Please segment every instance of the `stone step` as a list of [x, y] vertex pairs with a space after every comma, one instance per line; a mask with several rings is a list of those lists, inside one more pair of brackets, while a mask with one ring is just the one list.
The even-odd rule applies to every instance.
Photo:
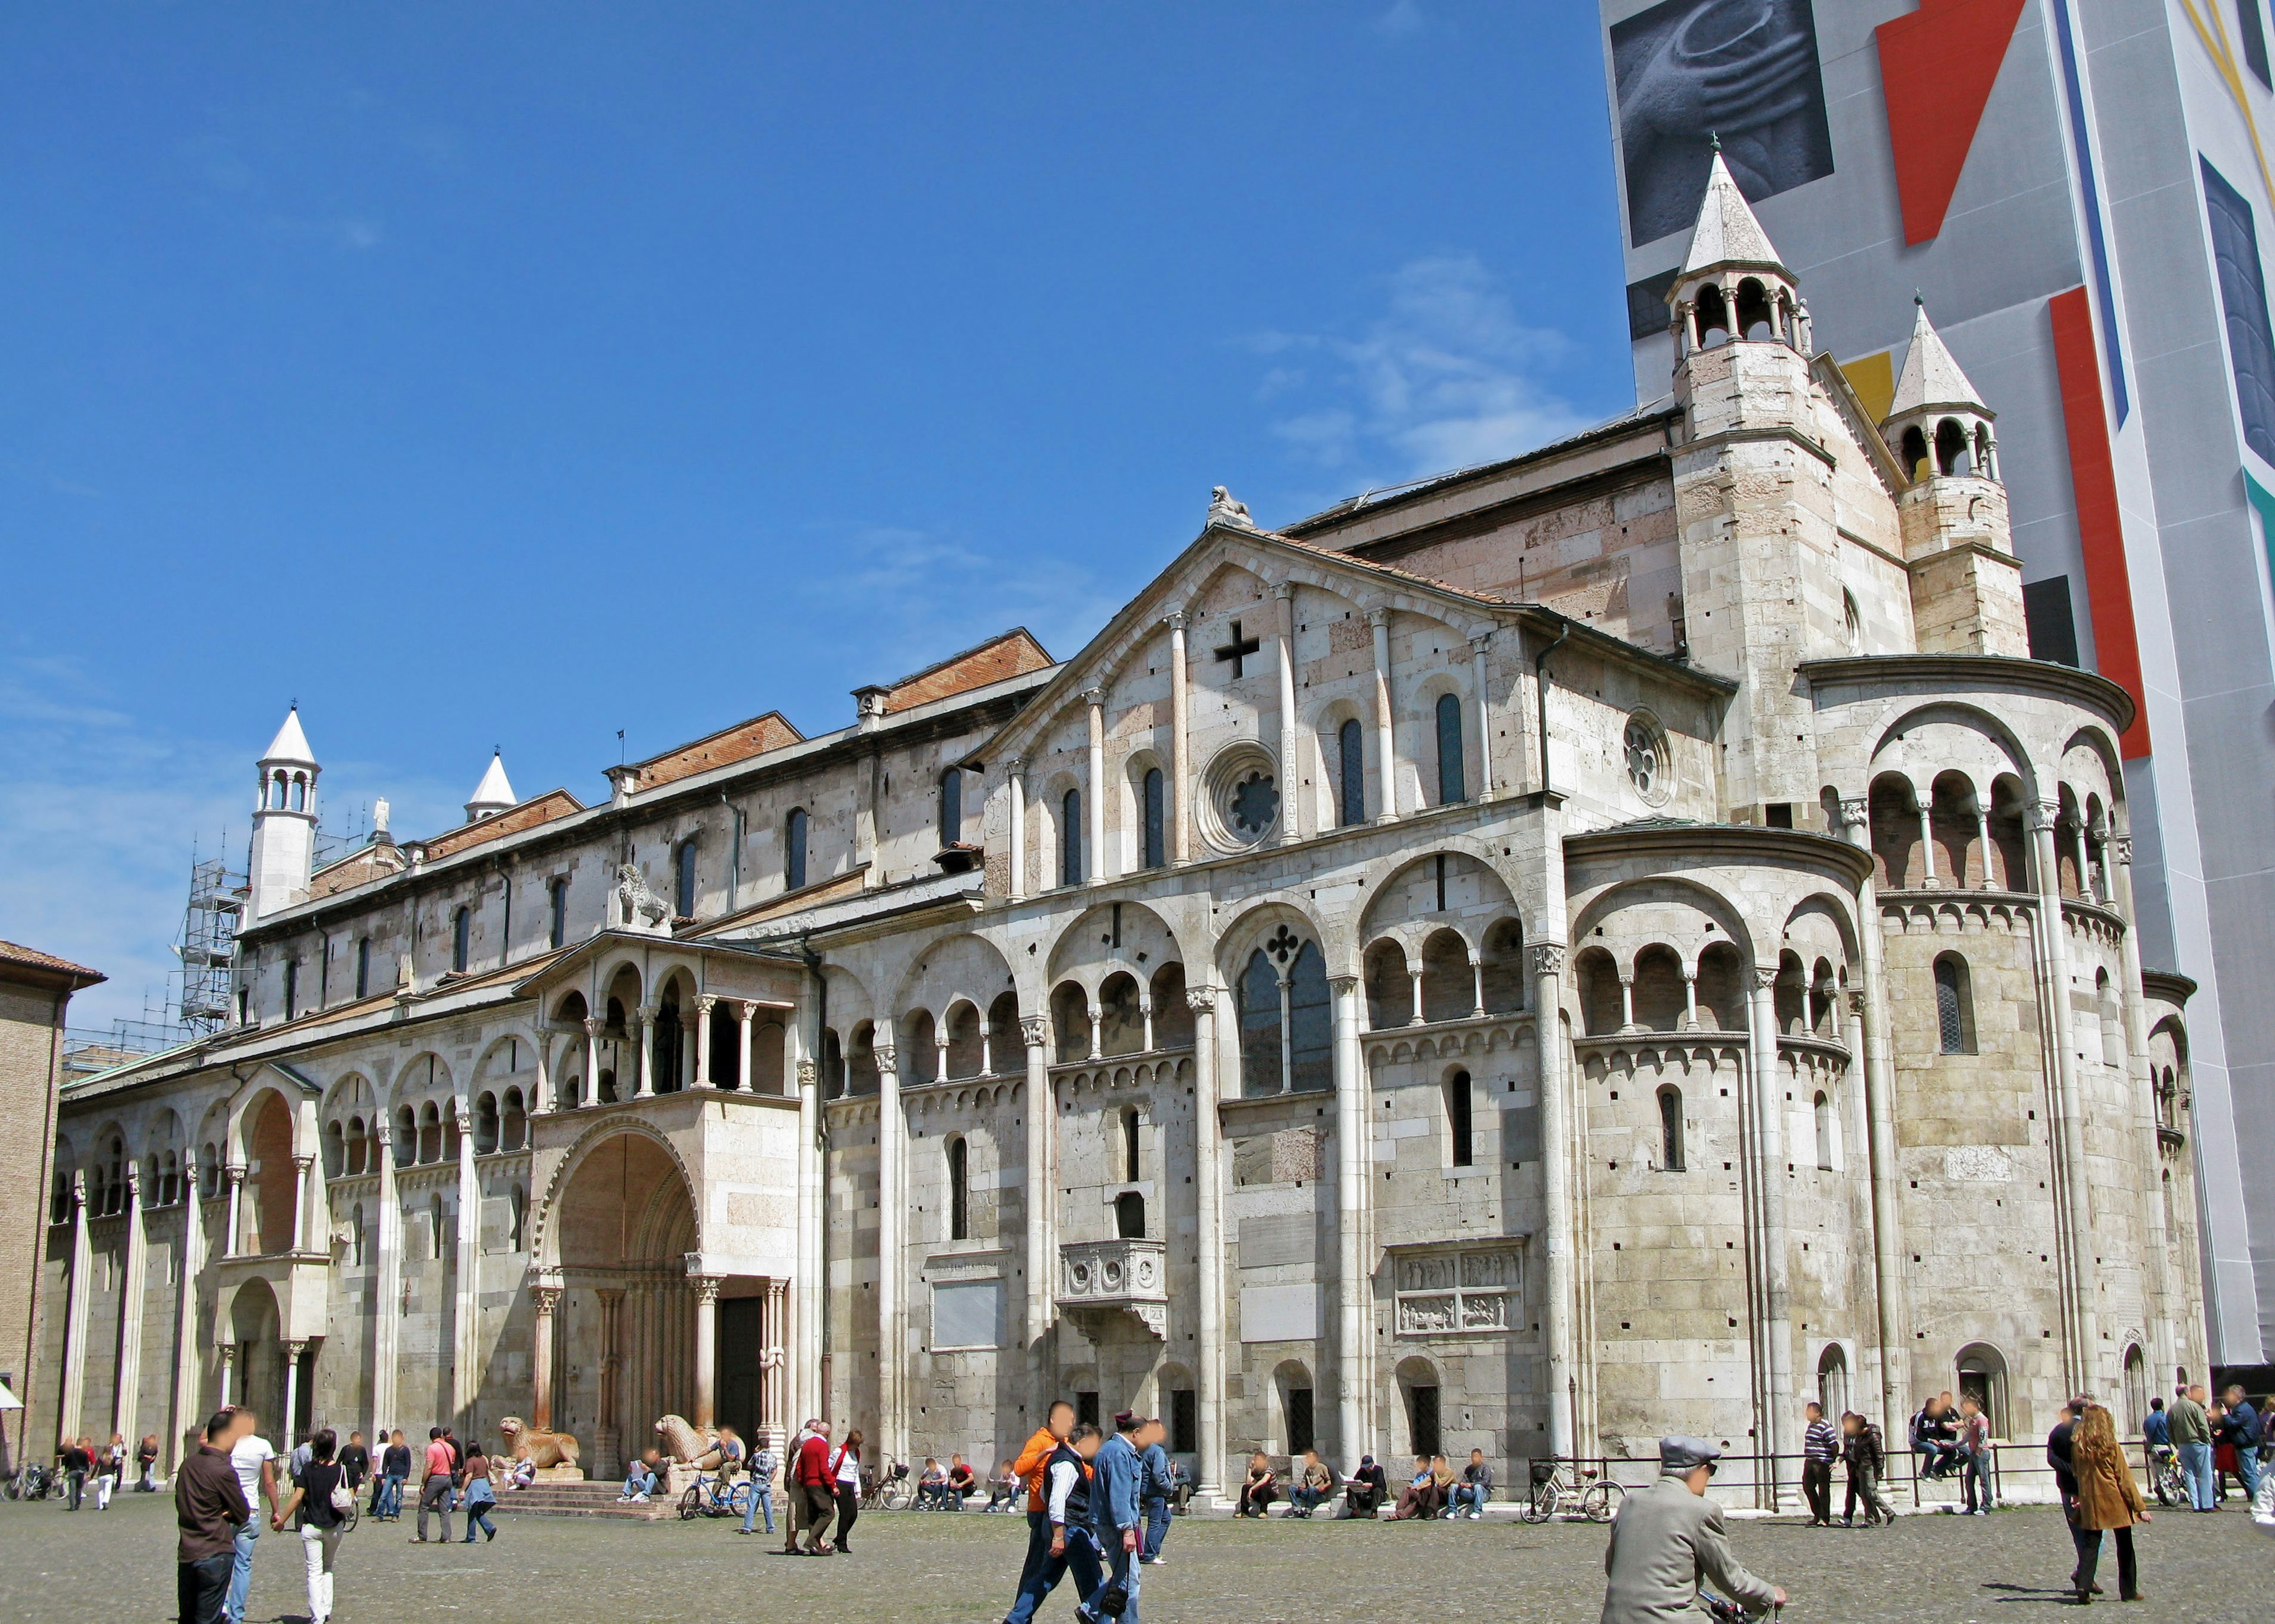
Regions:
[[496, 1510], [528, 1515], [577, 1516], [612, 1520], [654, 1522], [676, 1517], [676, 1499], [656, 1499], [644, 1503], [623, 1501], [620, 1486], [612, 1483], [542, 1483], [499, 1495]]

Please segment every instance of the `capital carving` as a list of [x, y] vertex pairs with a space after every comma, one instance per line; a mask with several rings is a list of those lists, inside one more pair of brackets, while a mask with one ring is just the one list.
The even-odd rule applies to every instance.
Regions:
[[1275, 599], [1292, 601], [1296, 589], [1295, 583], [1291, 579], [1283, 578], [1273, 583], [1273, 589]]
[[1183, 608], [1176, 608], [1170, 611], [1163, 616], [1163, 623], [1176, 631], [1182, 631], [1187, 628], [1189, 622], [1187, 611]]
[[728, 1001], [732, 1004], [735, 1016], [739, 1023], [748, 1024], [753, 1021], [759, 1007], [756, 1001], [746, 1000]]
[[699, 1017], [707, 1020], [721, 1000], [716, 994], [699, 994], [695, 1001]]
[[1532, 972], [1536, 976], [1561, 974], [1565, 964], [1566, 947], [1559, 943], [1536, 943], [1530, 948]]
[[307, 1339], [287, 1340], [283, 1345], [287, 1352], [289, 1361], [297, 1362], [307, 1348]]
[[1024, 1046], [1030, 1048], [1044, 1046], [1047, 1040], [1047, 1022], [1045, 1016], [1038, 1014], [1019, 1016], [1019, 1025]]
[[586, 1016], [581, 1023], [588, 1038], [596, 1040], [603, 1035], [606, 1026], [606, 1021], [602, 1016]]
[[563, 1293], [563, 1287], [548, 1285], [544, 1286], [533, 1286], [529, 1288], [529, 1295], [535, 1316], [540, 1318], [548, 1318], [555, 1313]]
[[1332, 995], [1341, 996], [1355, 992], [1360, 985], [1360, 978], [1351, 975], [1334, 975], [1327, 978]]
[[1189, 986], [1185, 990], [1185, 998], [1189, 1010], [1196, 1016], [1213, 1014], [1216, 1006], [1216, 993], [1213, 988], [1206, 986]]
[[639, 1025], [646, 1027], [653, 1024], [661, 1015], [661, 1004], [650, 1002], [638, 1006], [635, 1012], [635, 1018]]
[[1630, 988], [1635, 985], [1636, 977], [1634, 969], [1631, 965], [1620, 971], [1617, 978], [1620, 985], [1624, 988]]
[[1088, 706], [1094, 709], [1103, 708], [1106, 694], [1103, 685], [1094, 685], [1081, 691], [1081, 696]]
[[[292, 1155], [291, 1159], [297, 1172], [305, 1175], [314, 1165], [315, 1159], [312, 1153], [297, 1152]], [[126, 1175], [130, 1185], [133, 1182], [135, 1175], [133, 1168], [130, 1166]]]
[[[246, 1169], [244, 1165], [232, 1163], [226, 1167], [225, 1173], [228, 1182], [233, 1190], [240, 1188], [246, 1175]], [[74, 1175], [74, 1190], [76, 1198], [84, 1199], [85, 1188], [82, 1175]]]
[[2111, 835], [2109, 842], [2115, 861], [2120, 864], [2129, 867], [2132, 862], [2132, 837], [2125, 835]]
[[691, 1270], [690, 1278], [699, 1303], [707, 1304], [716, 1302], [723, 1279], [716, 1275], [694, 1273]]
[[1780, 978], [1780, 971], [1777, 966], [1755, 965], [1752, 971], [1753, 985], [1757, 990], [1766, 990], [1773, 988]]
[[1866, 1012], [1867, 998], [1865, 991], [1861, 987], [1850, 988], [1848, 996], [1848, 1002], [1850, 1012], [1861, 1019]]
[[797, 1064], [797, 1079], [801, 1089], [813, 1087], [818, 1082], [820, 1070], [818, 1062], [812, 1059], [801, 1059]]
[[1387, 607], [1370, 608], [1366, 612], [1367, 620], [1371, 627], [1383, 627], [1388, 625], [1392, 611]]
[[1471, 634], [1467, 640], [1473, 653], [1483, 653], [1493, 641], [1493, 634], [1491, 631]]
[[1862, 828], [1869, 826], [1869, 798], [1862, 795], [1840, 797], [1839, 803], [1839, 815], [1845, 828]]
[[[129, 1192], [130, 1201], [140, 1197], [140, 1179], [139, 1164], [129, 1160], [125, 1167], [124, 1174], [125, 1182]], [[296, 1165], [304, 1168], [312, 1159], [295, 1157]]]
[[223, 1366], [226, 1369], [233, 1367], [238, 1350], [238, 1344], [233, 1341], [222, 1341], [217, 1348]]
[[2026, 825], [2032, 833], [2047, 832], [2054, 829], [2059, 820], [2060, 808], [2058, 802], [2040, 801], [2029, 804], [2025, 812]]
[[897, 1074], [897, 1046], [893, 1045], [874, 1046], [873, 1052], [876, 1067], [881, 1076]]

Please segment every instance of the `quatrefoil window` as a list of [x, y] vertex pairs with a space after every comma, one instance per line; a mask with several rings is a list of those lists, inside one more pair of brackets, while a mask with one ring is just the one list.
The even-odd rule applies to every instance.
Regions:
[[1653, 805], [1664, 803], [1669, 795], [1667, 743], [1663, 734], [1653, 719], [1639, 713], [1629, 717], [1623, 730], [1622, 747], [1626, 773], [1636, 792]]
[[1228, 820], [1240, 835], [1248, 840], [1258, 839], [1270, 828], [1275, 820], [1281, 799], [1273, 776], [1259, 770], [1251, 770], [1232, 789], [1228, 806]]

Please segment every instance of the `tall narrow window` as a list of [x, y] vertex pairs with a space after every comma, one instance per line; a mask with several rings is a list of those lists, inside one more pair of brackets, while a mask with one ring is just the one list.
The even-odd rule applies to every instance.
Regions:
[[2275, 78], [2271, 78], [2271, 64], [2260, 0], [2238, 0], [2239, 39], [2247, 66], [2264, 85], [2275, 89]]
[[1933, 964], [1940, 1053], [1948, 1054], [1967, 1054], [1975, 1052], [1975, 1037], [1969, 971], [1964, 960], [1957, 954], [1947, 953], [1939, 956]]
[[1165, 866], [1164, 810], [1165, 792], [1164, 774], [1158, 768], [1149, 768], [1142, 781], [1143, 867], [1149, 869]]
[[1659, 1091], [1658, 1097], [1662, 1141], [1662, 1170], [1675, 1171], [1684, 1170], [1682, 1098], [1679, 1090], [1668, 1087]]
[[1456, 1071], [1447, 1084], [1447, 1099], [1451, 1143], [1451, 1162], [1455, 1167], [1466, 1167], [1473, 1165], [1473, 1114], [1471, 1077], [1466, 1070]]
[[549, 915], [548, 928], [548, 945], [556, 950], [565, 946], [568, 882], [565, 877], [556, 877], [549, 881], [548, 886]]
[[455, 912], [453, 918], [452, 953], [452, 971], [463, 973], [469, 968], [471, 941], [471, 909], [462, 905]]
[[1365, 821], [1364, 772], [1364, 734], [1362, 725], [1356, 718], [1344, 721], [1338, 729], [1338, 824], [1348, 827]]
[[1079, 885], [1084, 880], [1084, 862], [1082, 818], [1082, 795], [1080, 789], [1069, 789], [1063, 796], [1062, 804], [1060, 884], [1067, 886]]
[[692, 918], [695, 911], [696, 894], [696, 857], [695, 843], [692, 839], [679, 845], [675, 854], [675, 881], [674, 905], [676, 916]]
[[1450, 692], [1440, 698], [1435, 709], [1440, 804], [1455, 804], [1466, 799], [1462, 755], [1462, 721], [1461, 699]]
[[964, 1240], [970, 1237], [969, 1219], [968, 1155], [967, 1142], [961, 1135], [950, 1138], [947, 1146], [947, 1172], [949, 1185], [949, 1239]]
[[1134, 1183], [1141, 1179], [1140, 1137], [1140, 1120], [1137, 1108], [1126, 1107], [1122, 1114], [1123, 1145], [1123, 1180]]
[[285, 1017], [288, 1022], [297, 1016], [298, 961], [287, 961], [284, 966], [283, 988]]
[[368, 938], [359, 939], [356, 952], [355, 993], [359, 1000], [369, 996], [369, 980], [371, 946]]
[[808, 817], [803, 808], [793, 808], [787, 816], [785, 823], [784, 861], [785, 888], [790, 890], [801, 889], [806, 885], [808, 831]]
[[1831, 1170], [1834, 1167], [1833, 1140], [1833, 1116], [1828, 1095], [1820, 1090], [1815, 1094], [1814, 1106], [1818, 1167], [1822, 1170]]
[[942, 850], [961, 842], [963, 820], [962, 796], [962, 770], [951, 766], [942, 773], [939, 785], [938, 811], [938, 839]]

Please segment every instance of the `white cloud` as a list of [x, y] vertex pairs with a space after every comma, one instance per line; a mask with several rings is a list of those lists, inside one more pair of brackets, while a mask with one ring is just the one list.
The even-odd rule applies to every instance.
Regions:
[[1427, 20], [1417, 0], [1395, 0], [1389, 9], [1375, 19], [1375, 27], [1380, 33], [1394, 37], [1405, 36], [1419, 31], [1425, 26]]
[[1411, 261], [1389, 277], [1387, 310], [1356, 337], [1269, 333], [1252, 338], [1251, 347], [1272, 360], [1258, 397], [1307, 407], [1274, 421], [1273, 430], [1301, 458], [1329, 469], [1372, 471], [1387, 480], [1404, 480], [1516, 454], [1584, 426], [1588, 417], [1540, 381], [1571, 349], [1561, 333], [1522, 323], [1508, 294], [1474, 255], [1455, 254]]

